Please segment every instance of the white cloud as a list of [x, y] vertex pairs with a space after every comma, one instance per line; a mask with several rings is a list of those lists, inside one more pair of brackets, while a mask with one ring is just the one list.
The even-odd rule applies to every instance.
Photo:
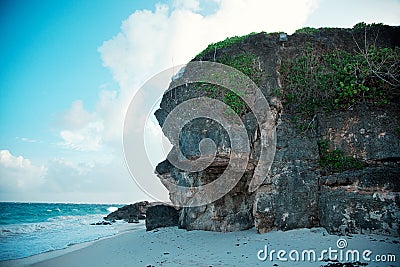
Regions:
[[72, 130], [84, 128], [88, 123], [95, 121], [96, 117], [95, 114], [90, 113], [85, 110], [83, 106], [83, 102], [81, 100], [77, 100], [73, 102], [72, 101], [71, 108], [66, 111], [60, 116], [58, 124], [62, 125], [64, 128]]
[[120, 140], [123, 124], [126, 109], [130, 100], [124, 93], [119, 94], [115, 91], [110, 91], [104, 90], [99, 93], [99, 99], [98, 103], [96, 107], [96, 113], [101, 120], [104, 127], [102, 134], [102, 139], [107, 142], [108, 141], [115, 141], [116, 139]]
[[104, 128], [103, 121], [97, 114], [86, 111], [81, 100], [72, 101], [71, 107], [60, 115], [57, 122], [57, 126], [61, 127], [60, 136], [62, 140], [58, 145], [67, 148], [82, 151], [98, 151], [101, 149], [103, 141], [103, 134]]
[[47, 164], [47, 171], [41, 191], [46, 190], [46, 194], [52, 197], [52, 199], [59, 201], [64, 201], [67, 199], [77, 202], [87, 201], [108, 203], [115, 202], [121, 202], [128, 203], [140, 200], [146, 198], [145, 194], [138, 191], [135, 187], [134, 181], [130, 177], [123, 160], [122, 155], [117, 155], [109, 162], [98, 162], [76, 161], [65, 158], [55, 158], [50, 160]]
[[148, 120], [145, 126], [145, 132], [144, 136], [145, 148], [150, 161], [154, 167], [166, 158], [172, 146], [168, 140], [168, 139], [164, 137], [161, 127], [156, 123], [152, 120]]
[[130, 178], [122, 158], [116, 157], [110, 162], [93, 162], [79, 161], [63, 158], [55, 158], [48, 161], [45, 166], [37, 166], [31, 163], [31, 161], [21, 156], [14, 156], [7, 150], [0, 150], [0, 201], [57, 201], [61, 202], [70, 201], [76, 202], [129, 203], [140, 200], [147, 199], [144, 193], [139, 192], [133, 193], [136, 189], [133, 180]]
[[20, 140], [24, 142], [31, 143], [40, 143], [42, 142], [38, 140], [25, 137], [16, 137], [17, 140]]
[[43, 166], [36, 166], [32, 164], [30, 160], [25, 158], [21, 156], [14, 156], [7, 150], [0, 150], [0, 187], [2, 191], [25, 191], [34, 189], [44, 183], [44, 177], [47, 173], [47, 169]]
[[59, 145], [64, 147], [81, 151], [99, 151], [102, 146], [102, 134], [104, 127], [101, 122], [90, 122], [82, 128], [75, 130], [61, 130], [60, 135], [63, 140]]
[[80, 168], [70, 161], [62, 159], [53, 159], [48, 162], [48, 172], [46, 178], [46, 187], [48, 192], [54, 192], [58, 193], [65, 192], [71, 192], [83, 190], [81, 184], [86, 182], [81, 176], [90, 170], [86, 169]]
[[184, 9], [194, 11], [200, 11], [200, 5], [199, 1], [195, 0], [174, 0], [173, 3], [174, 10], [175, 9]]
[[[378, 1], [374, 0], [354, 0], [350, 1], [346, 0], [336, 0], [334, 1], [320, 1], [318, 8], [308, 19], [306, 25], [319, 28], [320, 27], [353, 27], [357, 22], [376, 23], [382, 23], [390, 25], [400, 25], [400, 0], [382, 0]], [[338, 18], [338, 11], [340, 11], [340, 15]]]

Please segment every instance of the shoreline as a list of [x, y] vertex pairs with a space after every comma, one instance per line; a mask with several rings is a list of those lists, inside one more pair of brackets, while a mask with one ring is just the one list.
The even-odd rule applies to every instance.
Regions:
[[15, 259], [0, 261], [0, 267], [8, 267], [8, 266], [12, 267], [29, 266], [70, 253], [79, 250], [86, 248], [97, 242], [111, 238], [113, 238], [131, 231], [135, 231], [146, 228], [144, 221], [140, 221], [139, 223], [135, 224], [127, 224], [129, 223], [117, 225], [118, 233], [108, 236], [101, 237], [97, 239], [80, 243], [72, 244], [64, 248], [56, 249], [33, 255], [26, 257]]
[[22, 259], [0, 262], [0, 266], [23, 266], [46, 267], [54, 266], [63, 267], [94, 266], [98, 267], [105, 266], [237, 266], [271, 266], [276, 263], [280, 266], [319, 266], [327, 265], [330, 261], [281, 261], [276, 258], [276, 252], [273, 256], [272, 261], [267, 257], [264, 261], [259, 260], [257, 255], [264, 257], [266, 247], [269, 254], [273, 250], [284, 250], [288, 252], [292, 250], [314, 250], [318, 253], [329, 248], [338, 250], [337, 243], [338, 239], [344, 238], [348, 246], [342, 251], [353, 250], [371, 250], [374, 255], [388, 255], [395, 254], [397, 262], [376, 263], [371, 261], [368, 266], [395, 266], [400, 259], [398, 238], [384, 236], [361, 234], [341, 237], [327, 234], [326, 230], [321, 228], [290, 230], [285, 232], [275, 231], [263, 234], [258, 234], [255, 229], [237, 232], [228, 232], [188, 231], [174, 227], [169, 227], [147, 232], [143, 229], [134, 229], [125, 231], [113, 236], [102, 238], [94, 241], [73, 245], [65, 249], [44, 253]]

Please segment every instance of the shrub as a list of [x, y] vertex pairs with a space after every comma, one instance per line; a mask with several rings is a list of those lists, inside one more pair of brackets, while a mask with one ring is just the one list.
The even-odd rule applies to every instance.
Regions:
[[296, 30], [295, 33], [300, 33], [313, 34], [317, 32], [318, 30], [318, 29], [311, 27], [303, 27], [303, 28]]
[[314, 115], [316, 111], [321, 108], [329, 111], [337, 109], [346, 109], [358, 102], [368, 102], [375, 105], [384, 105], [389, 103], [391, 98], [393, 98], [398, 92], [400, 77], [400, 48], [377, 48], [372, 46], [359, 53], [350, 53], [344, 50], [324, 51], [318, 51], [308, 44], [304, 53], [292, 61], [284, 61], [281, 67], [282, 81], [284, 89], [284, 100], [286, 104], [296, 104], [296, 110], [306, 116]]
[[[258, 83], [261, 77], [261, 73], [258, 59], [254, 55], [250, 54], [238, 54], [240, 55], [231, 56], [225, 55], [217, 58], [216, 62], [227, 65], [236, 69], [240, 71], [251, 79], [256, 83]], [[221, 87], [217, 85], [206, 83], [197, 83], [197, 88], [204, 91], [208, 97], [214, 98], [218, 98], [226, 104], [230, 106], [238, 115], [242, 115], [248, 111], [248, 107], [241, 97], [240, 92], [236, 93]]]
[[384, 24], [382, 23], [376, 23], [368, 24], [364, 22], [360, 22], [358, 23], [353, 26], [353, 30], [364, 30], [370, 28], [375, 28], [384, 26]]
[[363, 167], [363, 163], [353, 157], [345, 156], [342, 150], [336, 149], [330, 149], [328, 140], [321, 140], [318, 142], [319, 152], [320, 156], [319, 161], [320, 166], [325, 174], [328, 174], [336, 172], [342, 172], [346, 170], [359, 169]]
[[245, 53], [247, 54], [241, 54], [234, 56], [229, 56], [225, 55], [215, 60], [219, 63], [227, 65], [236, 69], [242, 72], [242, 73], [246, 75], [256, 83], [260, 82], [261, 75], [261, 71], [259, 65], [259, 61], [253, 54], [249, 54]]

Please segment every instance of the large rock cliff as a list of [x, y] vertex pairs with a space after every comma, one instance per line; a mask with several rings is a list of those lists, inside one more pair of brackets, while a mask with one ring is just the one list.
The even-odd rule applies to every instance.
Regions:
[[[185, 207], [180, 210], [179, 226], [188, 230], [197, 229], [216, 231], [236, 231], [255, 227], [261, 233], [275, 229], [286, 230], [305, 227], [323, 226], [331, 233], [349, 233], [364, 232], [400, 236], [400, 145], [399, 90], [398, 77], [399, 57], [390, 58], [397, 66], [392, 77], [376, 76], [384, 81], [375, 88], [368, 83], [350, 82], [350, 97], [347, 93], [346, 81], [336, 81], [336, 75], [324, 85], [317, 79], [318, 91], [299, 88], [296, 83], [312, 82], [315, 76], [313, 68], [318, 69], [325, 62], [334, 62], [335, 58], [324, 57], [338, 51], [344, 51], [340, 55], [369, 53], [367, 49], [394, 48], [400, 46], [400, 27], [376, 26], [359, 29], [321, 29], [306, 33], [298, 33], [288, 36], [288, 42], [279, 42], [279, 34], [259, 33], [236, 39], [227, 45], [214, 44], [197, 56], [193, 61], [214, 61], [223, 63], [239, 69], [255, 81], [269, 103], [271, 112], [276, 128], [276, 151], [273, 163], [261, 186], [252, 193], [249, 187], [260, 153], [260, 128], [251, 109], [243, 104], [225, 89], [197, 83], [190, 83], [175, 87], [176, 83], [172, 82], [169, 89], [164, 95], [159, 109], [155, 114], [161, 127], [173, 109], [188, 100], [204, 96], [221, 100], [230, 105], [238, 114], [246, 127], [251, 151], [249, 162], [241, 179], [230, 192], [210, 204], [194, 207]], [[167, 160], [157, 166], [156, 172], [162, 181], [166, 180], [184, 186], [203, 185], [215, 180], [225, 171], [231, 151], [231, 142], [225, 128], [209, 118], [196, 118], [179, 130], [179, 149], [188, 160], [200, 156], [199, 143], [206, 137], [214, 141], [216, 152], [213, 162], [206, 169], [192, 172], [179, 169]], [[312, 63], [306, 66], [307, 73], [295, 76], [298, 65]], [[176, 203], [176, 192], [170, 192], [171, 202]], [[387, 96], [380, 93], [381, 88], [389, 88]], [[337, 96], [331, 107], [327, 103]], [[320, 89], [333, 87], [337, 84], [343, 88]], [[302, 62], [300, 58], [310, 60]], [[356, 79], [362, 75], [356, 73]], [[326, 73], [322, 70], [318, 75]]]

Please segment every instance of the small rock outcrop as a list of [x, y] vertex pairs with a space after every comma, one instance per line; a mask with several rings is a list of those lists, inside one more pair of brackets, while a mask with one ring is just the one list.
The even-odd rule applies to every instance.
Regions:
[[148, 208], [146, 214], [146, 220], [145, 222], [146, 226], [146, 230], [149, 231], [158, 228], [165, 227], [178, 226], [179, 214], [177, 209], [173, 206], [168, 204], [162, 203], [152, 203]]
[[146, 217], [146, 213], [147, 209], [150, 204], [148, 201], [141, 201], [143, 202], [139, 202], [122, 207], [103, 218], [108, 221], [123, 220], [129, 223], [138, 223], [140, 219], [141, 220], [144, 220]]
[[111, 225], [111, 223], [107, 221], [100, 221], [96, 223], [92, 223], [89, 225]]

